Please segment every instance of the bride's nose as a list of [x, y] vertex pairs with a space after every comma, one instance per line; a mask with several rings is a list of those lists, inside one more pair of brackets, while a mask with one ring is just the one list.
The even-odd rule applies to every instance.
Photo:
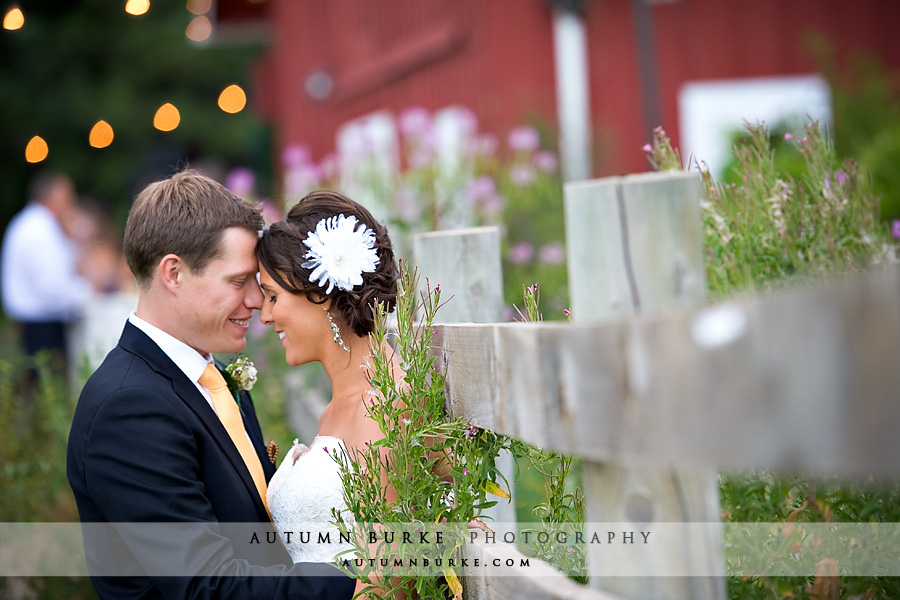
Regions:
[[260, 314], [259, 318], [261, 323], [265, 325], [273, 325], [273, 320], [271, 314], [271, 310], [269, 307], [269, 303], [264, 300], [262, 306], [260, 310]]

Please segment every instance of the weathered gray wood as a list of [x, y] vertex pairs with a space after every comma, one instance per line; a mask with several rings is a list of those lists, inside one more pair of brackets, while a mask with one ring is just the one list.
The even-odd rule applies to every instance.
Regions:
[[529, 567], [517, 570], [506, 566], [508, 560], [512, 560], [514, 565], [519, 565], [521, 560], [525, 558], [513, 545], [500, 543], [492, 544], [479, 539], [464, 547], [464, 555], [473, 566], [477, 558], [479, 566], [473, 569], [478, 574], [466, 578], [464, 598], [475, 598], [479, 600], [622, 600], [621, 598], [577, 584], [545, 562], [533, 558], [529, 558]]
[[705, 297], [705, 280], [702, 250], [702, 217], [699, 210], [700, 188], [699, 176], [695, 173], [669, 173], [632, 175], [565, 184], [566, 231], [571, 308], [578, 323], [599, 322], [628, 315], [702, 305]]
[[596, 462], [654, 463], [665, 466], [728, 467], [813, 471], [822, 473], [900, 475], [900, 302], [900, 267], [833, 283], [696, 309], [589, 325], [557, 323], [445, 325], [437, 327], [438, 367], [446, 370], [449, 402], [453, 411], [476, 424], [539, 446], [582, 456]]
[[[576, 322], [600, 322], [628, 314], [649, 314], [678, 307], [702, 305], [705, 301], [705, 274], [702, 250], [702, 219], [698, 205], [701, 198], [699, 174], [679, 172], [646, 174], [566, 185], [565, 194], [570, 295]], [[720, 516], [715, 473], [709, 470], [684, 471], [680, 468], [585, 463], [584, 473], [586, 492], [586, 518], [590, 521], [633, 522], [636, 513], [650, 521], [717, 522]], [[603, 577], [591, 577], [591, 586], [631, 597], [662, 599], [709, 599], [725, 597], [724, 579], [691, 579]], [[724, 547], [722, 538], [695, 540], [689, 553], [653, 546], [641, 560], [648, 575], [669, 571], [674, 565], [721, 564], [724, 573]], [[589, 548], [589, 563], [599, 565], [603, 558], [598, 548]]]
[[461, 322], [484, 323], [501, 321], [503, 300], [502, 293], [502, 270], [500, 256], [500, 238], [499, 229], [495, 227], [476, 228], [433, 232], [413, 235], [413, 257], [423, 282], [426, 276], [432, 287], [440, 283], [442, 299], [452, 299], [438, 311], [436, 318], [440, 323], [457, 323]]
[[[414, 253], [419, 271], [420, 285], [424, 285], [426, 276], [432, 287], [439, 284], [441, 288], [441, 298], [447, 302], [437, 313], [436, 322], [444, 323], [463, 322], [477, 323], [498, 322], [502, 320], [503, 291], [502, 268], [500, 254], [500, 235], [497, 226], [415, 234], [413, 238]], [[510, 499], [497, 498], [498, 504], [485, 511], [484, 517], [498, 523], [516, 523], [514, 495], [510, 488]], [[511, 484], [514, 480], [514, 459], [510, 453], [503, 451], [496, 461], [496, 466]]]

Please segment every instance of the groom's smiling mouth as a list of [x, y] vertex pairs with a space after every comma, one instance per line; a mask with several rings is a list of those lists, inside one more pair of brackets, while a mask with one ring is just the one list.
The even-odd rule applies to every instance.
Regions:
[[285, 332], [281, 331], [279, 332], [277, 332], [277, 333], [279, 340], [283, 340], [285, 336]]
[[249, 327], [249, 325], [250, 319], [228, 319], [232, 322], [240, 326], [245, 328]]

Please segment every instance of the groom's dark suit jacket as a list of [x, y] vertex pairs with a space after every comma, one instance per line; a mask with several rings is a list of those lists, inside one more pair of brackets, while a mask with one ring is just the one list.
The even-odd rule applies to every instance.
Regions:
[[[350, 599], [355, 583], [328, 565], [293, 565], [280, 541], [270, 545], [263, 534], [274, 530], [241, 457], [212, 408], [194, 384], [144, 332], [127, 322], [119, 342], [85, 385], [77, 405], [69, 438], [67, 472], [85, 532], [85, 547], [94, 586], [101, 598], [231, 598]], [[241, 403], [246, 428], [269, 479], [276, 469], [265, 453], [262, 435], [250, 397], [243, 393]], [[222, 534], [225, 523], [258, 523], [259, 543]], [[110, 525], [97, 532], [95, 523], [186, 523], [191, 525], [161, 527]], [[171, 568], [182, 568], [198, 565], [203, 576], [189, 577]]]

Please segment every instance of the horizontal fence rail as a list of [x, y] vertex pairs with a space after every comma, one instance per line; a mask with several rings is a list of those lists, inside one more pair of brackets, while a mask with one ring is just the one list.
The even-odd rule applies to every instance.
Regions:
[[648, 461], [659, 464], [811, 470], [826, 473], [900, 475], [900, 268], [815, 288], [792, 291], [758, 299], [709, 306], [699, 309], [588, 325], [519, 323], [440, 325], [434, 340], [440, 369], [446, 369], [448, 400], [454, 414], [482, 427], [531, 443], [599, 461]]

